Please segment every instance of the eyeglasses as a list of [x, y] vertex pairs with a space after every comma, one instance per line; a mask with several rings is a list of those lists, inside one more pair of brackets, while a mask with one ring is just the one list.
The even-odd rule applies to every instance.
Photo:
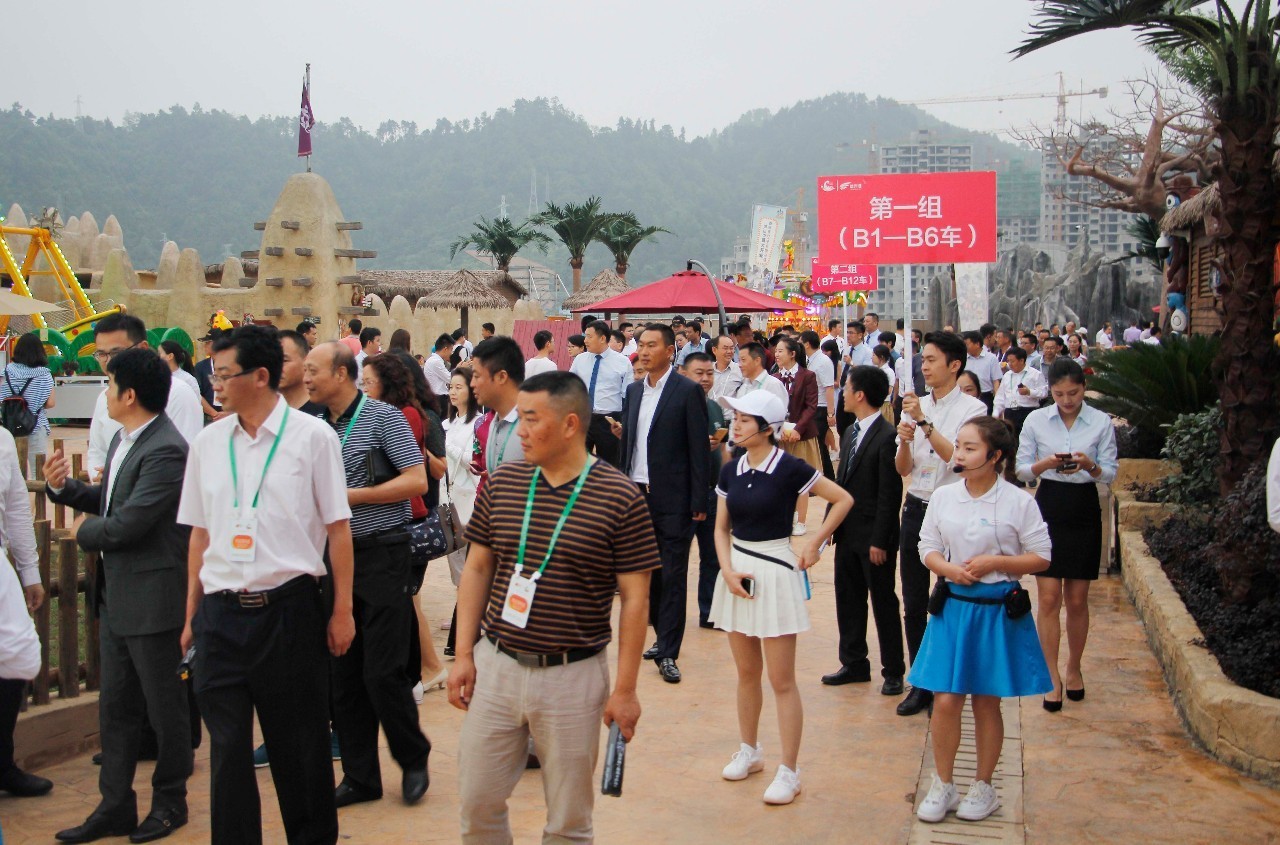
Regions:
[[107, 362], [123, 351], [137, 347], [139, 343], [135, 343], [128, 346], [108, 351], [95, 351], [93, 357], [100, 362]]
[[224, 376], [215, 373], [210, 375], [210, 384], [217, 385], [223, 384], [233, 379], [247, 375], [251, 375], [257, 372], [256, 368], [255, 370], [248, 370]]

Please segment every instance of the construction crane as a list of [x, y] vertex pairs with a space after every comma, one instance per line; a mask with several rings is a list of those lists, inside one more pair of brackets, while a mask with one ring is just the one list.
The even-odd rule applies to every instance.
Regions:
[[902, 104], [915, 106], [945, 104], [981, 102], [1001, 102], [1006, 100], [1043, 99], [1053, 98], [1057, 100], [1056, 132], [1060, 135], [1065, 134], [1067, 121], [1066, 112], [1069, 98], [1096, 95], [1105, 99], [1110, 90], [1105, 86], [1088, 90], [1070, 91], [1066, 89], [1063, 72], [1058, 72], [1058, 91], [1041, 93], [1015, 93], [999, 95], [983, 95], [937, 98], [903, 102]]

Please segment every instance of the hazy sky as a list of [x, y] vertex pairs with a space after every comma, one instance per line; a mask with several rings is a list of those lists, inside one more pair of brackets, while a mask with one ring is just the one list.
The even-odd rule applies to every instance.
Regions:
[[[0, 79], [0, 97], [42, 115], [73, 116], [80, 96], [84, 115], [118, 120], [128, 111], [154, 111], [176, 104], [248, 114], [296, 114], [304, 64], [312, 62], [312, 108], [322, 123], [346, 116], [370, 130], [386, 119], [412, 120], [429, 129], [440, 116], [454, 121], [509, 105], [517, 98], [554, 97], [595, 125], [613, 125], [619, 116], [651, 119], [698, 135], [724, 126], [752, 108], [777, 108], [838, 90], [904, 100], [1057, 91], [1057, 70], [1065, 72], [1069, 88], [1110, 86], [1111, 99], [1085, 98], [1085, 116], [1119, 104], [1123, 80], [1139, 77], [1153, 62], [1128, 33], [1093, 34], [1014, 62], [1007, 53], [1022, 39], [1035, 4], [1026, 0], [839, 0], [767, 3], [750, 0], [682, 0], [517, 2], [390, 0], [287, 2], [280, 0], [220, 0], [214, 3], [66, 0], [45, 18], [9, 31]], [[976, 129], [995, 130], [1052, 120], [1057, 106], [1052, 98], [924, 107], [945, 120]]]

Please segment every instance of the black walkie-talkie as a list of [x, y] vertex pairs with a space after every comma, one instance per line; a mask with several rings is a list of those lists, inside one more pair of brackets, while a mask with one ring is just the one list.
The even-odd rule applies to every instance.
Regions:
[[606, 754], [602, 777], [601, 791], [603, 795], [617, 797], [621, 796], [624, 773], [626, 742], [621, 733], [618, 723], [616, 721], [611, 725], [607, 741]]

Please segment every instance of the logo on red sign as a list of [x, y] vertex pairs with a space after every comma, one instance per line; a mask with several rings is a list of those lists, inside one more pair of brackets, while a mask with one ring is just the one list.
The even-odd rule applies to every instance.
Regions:
[[996, 197], [996, 173], [990, 172], [925, 173], [818, 177], [818, 227], [819, 255], [833, 266], [868, 264], [927, 264], [961, 262], [977, 263], [997, 260]]
[[816, 257], [812, 259], [812, 269], [810, 283], [813, 294], [830, 294], [845, 291], [873, 291], [878, 289], [878, 267], [873, 264], [827, 264]]

